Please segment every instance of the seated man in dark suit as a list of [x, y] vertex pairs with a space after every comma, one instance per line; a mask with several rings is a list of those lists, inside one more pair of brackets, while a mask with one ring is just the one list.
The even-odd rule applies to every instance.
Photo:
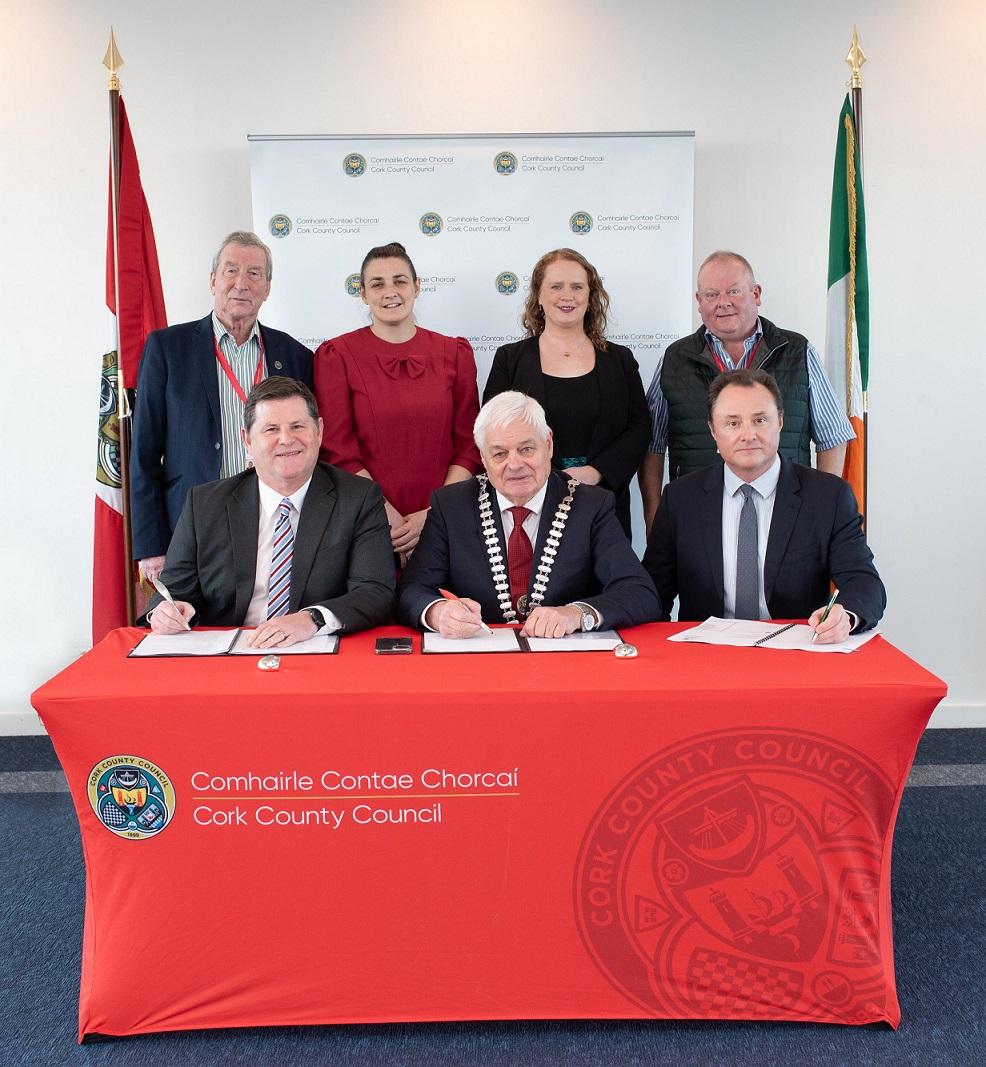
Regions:
[[130, 462], [133, 552], [147, 578], [158, 577], [164, 564], [165, 553], [190, 487], [242, 472], [248, 463], [240, 438], [246, 394], [268, 374], [294, 378], [313, 386], [313, 352], [285, 333], [259, 324], [258, 314], [270, 291], [272, 264], [270, 249], [253, 233], [240, 231], [228, 234], [213, 259], [210, 283], [215, 308], [204, 319], [176, 325], [148, 335], [139, 367]]
[[[887, 597], [862, 531], [862, 523], [851, 488], [840, 478], [778, 457], [778, 447], [783, 415], [781, 394], [773, 377], [762, 370], [735, 370], [718, 375], [711, 384], [708, 397], [709, 427], [723, 462], [671, 482], [664, 490], [643, 562], [656, 585], [665, 619], [669, 618], [675, 597], [680, 596], [679, 619], [700, 620], [710, 617], [761, 619], [808, 619], [820, 642], [839, 643], [851, 632], [872, 628], [882, 616]], [[838, 601], [822, 622], [832, 583], [839, 589]]]
[[[652, 584], [630, 546], [615, 513], [613, 493], [598, 487], [583, 484], [551, 470], [552, 436], [539, 403], [521, 392], [505, 391], [481, 408], [473, 432], [487, 474], [438, 489], [432, 496], [428, 518], [400, 585], [398, 612], [400, 620], [410, 626], [431, 628], [448, 637], [472, 637], [480, 631], [482, 622], [524, 622], [522, 634], [538, 637], [559, 637], [576, 631], [634, 625], [656, 619], [660, 608]], [[461, 599], [443, 600], [441, 590], [447, 590]]]
[[388, 622], [394, 595], [393, 555], [381, 491], [375, 482], [317, 462], [323, 427], [313, 394], [302, 382], [275, 376], [254, 387], [245, 405], [243, 441], [253, 466], [242, 474], [191, 488], [169, 548], [162, 578], [175, 603], [155, 596], [147, 616], [154, 633], [169, 634], [186, 630], [193, 616], [203, 626], [256, 626], [250, 645], [277, 649], [323, 632], [352, 632]]

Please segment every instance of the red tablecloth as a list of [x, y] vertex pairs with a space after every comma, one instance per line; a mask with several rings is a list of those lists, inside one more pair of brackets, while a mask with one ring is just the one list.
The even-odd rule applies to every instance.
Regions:
[[847, 1023], [900, 1022], [894, 979], [890, 898], [891, 831], [917, 741], [946, 686], [879, 637], [851, 656], [671, 644], [663, 638], [681, 627], [657, 624], [626, 632], [641, 654], [627, 661], [605, 653], [374, 657], [373, 634], [346, 637], [337, 656], [283, 658], [279, 672], [261, 673], [254, 658], [127, 660], [140, 631], [118, 630], [32, 696], [64, 767], [81, 827], [87, 877], [79, 1037], [212, 1027], [410, 1020], [646, 1017], [810, 1020]]

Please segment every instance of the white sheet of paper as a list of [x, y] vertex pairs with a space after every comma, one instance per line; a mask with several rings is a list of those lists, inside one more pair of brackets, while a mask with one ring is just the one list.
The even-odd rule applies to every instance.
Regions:
[[290, 646], [269, 648], [256, 648], [247, 646], [247, 642], [254, 631], [250, 629], [241, 631], [234, 646], [230, 650], [231, 655], [261, 655], [320, 654], [331, 654], [335, 652], [339, 643], [339, 634], [326, 634], [316, 635], [304, 641], [298, 642]]
[[206, 656], [223, 655], [228, 652], [238, 631], [202, 631], [193, 630], [170, 635], [147, 634], [129, 654], [134, 658], [173, 656]]
[[850, 635], [844, 642], [835, 644], [811, 643], [813, 629], [806, 624], [797, 624], [760, 645], [756, 645], [757, 641], [781, 629], [785, 624], [736, 619], [729, 620], [712, 617], [694, 627], [669, 637], [668, 641], [700, 643], [728, 646], [794, 650], [828, 653], [834, 652], [847, 653], [854, 651], [879, 633], [878, 629]]
[[548, 652], [571, 651], [581, 652], [596, 651], [611, 651], [623, 641], [621, 637], [614, 629], [585, 632], [575, 632], [562, 638], [526, 638], [531, 652]]
[[493, 630], [491, 635], [480, 633], [473, 637], [456, 639], [443, 637], [437, 633], [426, 631], [423, 635], [423, 652], [434, 653], [475, 653], [498, 652], [522, 652], [517, 639], [517, 632], [510, 628], [499, 628]]

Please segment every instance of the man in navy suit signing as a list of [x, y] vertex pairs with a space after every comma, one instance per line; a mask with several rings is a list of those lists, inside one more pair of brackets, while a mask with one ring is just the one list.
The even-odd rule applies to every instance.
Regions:
[[311, 387], [313, 383], [313, 353], [287, 334], [259, 325], [258, 314], [270, 291], [272, 265], [270, 249], [253, 233], [238, 231], [227, 236], [214, 257], [209, 281], [215, 307], [204, 319], [153, 332], [147, 337], [138, 373], [130, 467], [133, 543], [133, 553], [148, 578], [161, 575], [165, 554], [190, 487], [242, 472], [248, 463], [240, 432], [247, 395], [253, 386], [271, 375], [292, 377]]
[[[635, 555], [617, 518], [613, 493], [597, 486], [583, 484], [551, 469], [552, 439], [542, 407], [532, 397], [509, 390], [486, 402], [475, 421], [474, 433], [486, 474], [440, 488], [432, 496], [428, 518], [401, 582], [397, 615], [404, 624], [434, 630], [447, 637], [466, 638], [479, 634], [483, 622], [523, 622], [522, 634], [534, 637], [561, 637], [576, 631], [629, 626], [657, 619], [659, 606], [653, 585]], [[459, 599], [443, 599], [446, 591]]]
[[[887, 598], [862, 530], [862, 522], [851, 488], [839, 477], [785, 460], [777, 455], [783, 416], [782, 397], [773, 376], [762, 370], [735, 370], [718, 375], [710, 385], [708, 399], [709, 427], [722, 462], [671, 482], [665, 488], [643, 561], [657, 588], [664, 618], [669, 618], [676, 595], [680, 598], [679, 620], [703, 620], [708, 617], [767, 619], [807, 619], [822, 643], [839, 643], [852, 632], [872, 628], [882, 616]], [[832, 584], [840, 591], [837, 602], [822, 622]]]

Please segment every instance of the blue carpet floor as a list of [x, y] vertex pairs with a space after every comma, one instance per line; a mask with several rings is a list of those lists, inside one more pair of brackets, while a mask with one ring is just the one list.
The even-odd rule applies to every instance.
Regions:
[[[893, 886], [898, 991], [904, 1020], [898, 1030], [791, 1024], [647, 1022], [558, 1022], [423, 1024], [234, 1030], [146, 1036], [77, 1046], [76, 1033], [84, 880], [79, 838], [68, 793], [0, 792], [0, 942], [3, 982], [0, 998], [0, 1065], [104, 1064], [155, 1067], [216, 1064], [393, 1065], [604, 1065], [713, 1064], [742, 1065], [986, 1065], [986, 785], [908, 788], [896, 831]], [[929, 731], [919, 750], [919, 764], [986, 764], [986, 731]], [[0, 771], [50, 771], [58, 767], [46, 738], [0, 739]]]

